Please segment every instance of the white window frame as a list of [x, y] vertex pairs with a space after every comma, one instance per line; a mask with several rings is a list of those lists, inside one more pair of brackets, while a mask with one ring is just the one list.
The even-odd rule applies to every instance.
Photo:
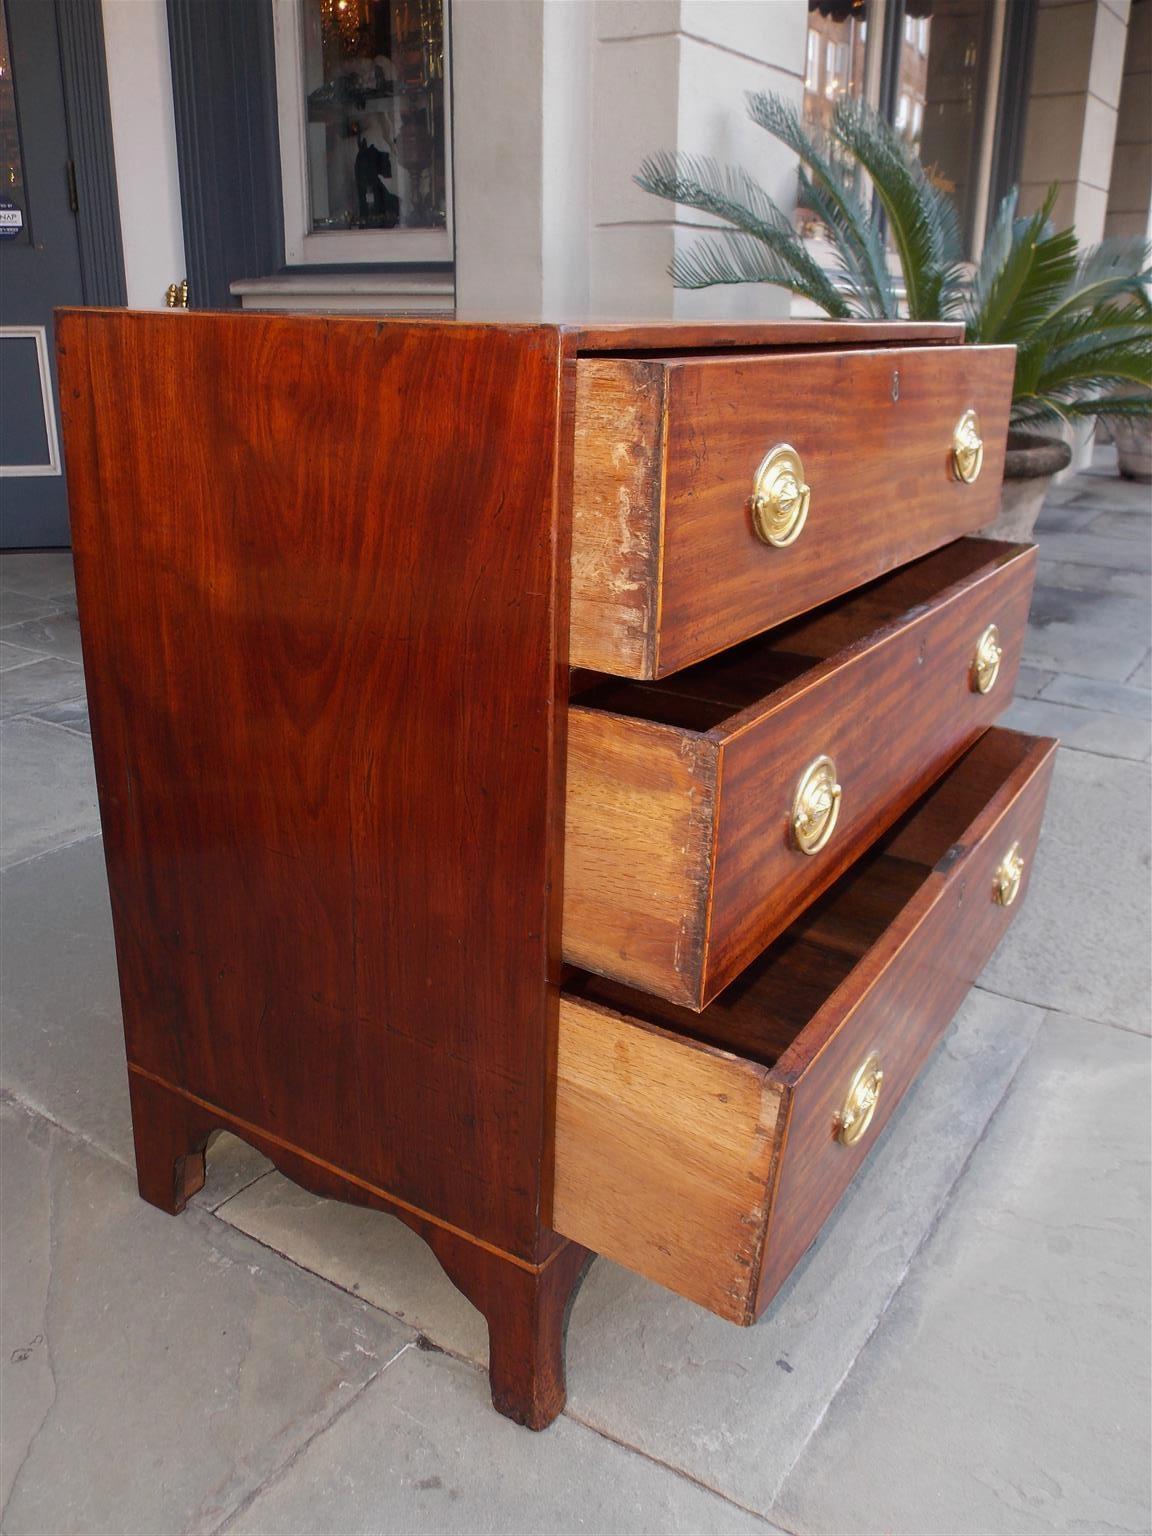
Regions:
[[810, 30], [807, 35], [806, 60], [806, 72], [805, 89], [817, 94], [820, 88], [821, 60], [820, 36], [816, 33]]
[[30, 339], [34, 342], [39, 378], [48, 460], [16, 465], [0, 465], [0, 477], [11, 478], [57, 476], [61, 475], [61, 462], [53, 395], [46, 330], [46, 326], [24, 325], [0, 326], [0, 344], [5, 340]]
[[372, 265], [451, 262], [454, 258], [450, 43], [450, 5], [444, 0], [444, 103], [446, 227], [441, 229], [340, 230], [311, 231], [308, 180], [307, 117], [304, 73], [303, 0], [273, 0], [273, 14], [278, 122], [283, 194], [285, 261], [290, 267], [319, 264]]

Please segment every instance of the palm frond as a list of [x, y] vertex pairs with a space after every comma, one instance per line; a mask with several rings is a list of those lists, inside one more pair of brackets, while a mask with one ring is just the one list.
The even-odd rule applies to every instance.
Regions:
[[1070, 312], [1090, 310], [1125, 296], [1147, 311], [1150, 307], [1145, 286], [1152, 277], [1152, 250], [1143, 238], [1105, 240], [1081, 254], [1068, 290], [1053, 307], [1045, 318], [1047, 324]]
[[721, 167], [713, 159], [680, 153], [661, 152], [644, 160], [634, 181], [645, 190], [673, 202], [714, 215], [759, 238], [771, 231], [791, 229], [791, 222], [756, 180], [741, 167]]
[[696, 289], [722, 284], [763, 282], [785, 287], [810, 300], [834, 318], [850, 318], [851, 311], [846, 300], [819, 265], [808, 256], [797, 236], [794, 245], [784, 240], [774, 244], [737, 231], [720, 230], [713, 236], [700, 237], [690, 250], [676, 253], [668, 269], [677, 288]]
[[979, 275], [969, 307], [969, 340], [985, 343], [1021, 341], [1047, 322], [1075, 277], [1077, 253], [1074, 231], [1052, 232], [1049, 218], [1056, 194], [1052, 188], [1039, 211], [1028, 217], [1013, 220], [1006, 243], [998, 219], [980, 264]]
[[834, 163], [825, 137], [807, 131], [796, 108], [777, 96], [764, 93], [746, 93], [749, 118], [795, 153], [801, 164], [800, 194], [805, 202], [827, 227], [846, 279], [862, 301], [862, 313], [877, 318], [895, 318], [899, 311], [881, 238], [868, 209], [851, 179], [846, 178]]
[[888, 219], [904, 277], [909, 315], [913, 319], [939, 319], [948, 289], [948, 275], [962, 256], [955, 207], [931, 181], [907, 144], [872, 108], [849, 97], [840, 97], [833, 112], [833, 134], [855, 156], [871, 178], [878, 197]]

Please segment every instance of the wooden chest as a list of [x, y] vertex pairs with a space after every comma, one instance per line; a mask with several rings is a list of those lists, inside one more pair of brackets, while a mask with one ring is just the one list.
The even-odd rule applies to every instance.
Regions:
[[207, 1137], [230, 1128], [308, 1189], [391, 1211], [417, 1230], [488, 1321], [495, 1406], [538, 1429], [562, 1409], [565, 1310], [592, 1253], [603, 1253], [737, 1323], [754, 1322], [821, 1228], [1019, 907], [1038, 834], [1055, 745], [994, 728], [1012, 693], [1033, 580], [1034, 550], [967, 537], [996, 516], [1013, 367], [1011, 348], [964, 348], [958, 327], [835, 323], [579, 326], [82, 310], [59, 316], [60, 370], [82, 633], [116, 937], [141, 1194], [174, 1213], [202, 1181]]

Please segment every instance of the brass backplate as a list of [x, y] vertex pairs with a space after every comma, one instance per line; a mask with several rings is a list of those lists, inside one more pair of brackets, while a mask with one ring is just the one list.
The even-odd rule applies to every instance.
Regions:
[[853, 1076], [842, 1108], [837, 1118], [837, 1139], [844, 1145], [851, 1146], [858, 1142], [866, 1132], [873, 1118], [884, 1077], [878, 1054], [874, 1051], [869, 1054]]
[[999, 631], [995, 624], [989, 624], [979, 637], [973, 659], [970, 676], [972, 690], [982, 694], [989, 694], [997, 680], [1002, 658], [1002, 648]]
[[995, 872], [993, 895], [995, 902], [1005, 907], [1010, 907], [1016, 899], [1022, 882], [1025, 864], [1020, 849], [1020, 844], [1016, 841], [1005, 855]]
[[831, 837], [838, 818], [842, 793], [832, 758], [822, 755], [814, 760], [801, 775], [794, 797], [791, 824], [795, 845], [801, 852], [812, 855], [824, 848]]
[[957, 479], [968, 484], [974, 483], [979, 476], [983, 465], [984, 449], [978, 415], [974, 409], [968, 409], [963, 413], [954, 430], [952, 448], [952, 466]]
[[755, 473], [751, 504], [753, 524], [759, 539], [775, 547], [782, 548], [794, 543], [803, 529], [809, 512], [811, 492], [805, 480], [802, 461], [797, 451], [787, 443], [781, 443], [772, 448]]

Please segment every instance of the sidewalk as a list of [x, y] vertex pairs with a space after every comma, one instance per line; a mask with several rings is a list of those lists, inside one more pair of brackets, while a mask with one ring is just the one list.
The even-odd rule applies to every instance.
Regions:
[[484, 1321], [447, 1282], [426, 1247], [395, 1219], [308, 1196], [227, 1136], [210, 1148], [208, 1185], [177, 1220], [140, 1203], [135, 1188], [115, 972], [69, 556], [10, 554], [0, 560], [0, 731], [2, 908], [0, 1498], [3, 1536], [160, 1536], [164, 1533], [770, 1532], [990, 1536], [994, 1533], [1146, 1531], [1149, 1525], [1149, 811], [1152, 494], [1117, 479], [1103, 452], [1096, 469], [1054, 489], [1041, 521], [1038, 583], [1017, 699], [1002, 723], [1063, 740], [1027, 905], [815, 1247], [757, 1327], [741, 1331], [600, 1259], [577, 1297], [569, 1334], [567, 1414], [537, 1437], [497, 1417], [488, 1404]]

